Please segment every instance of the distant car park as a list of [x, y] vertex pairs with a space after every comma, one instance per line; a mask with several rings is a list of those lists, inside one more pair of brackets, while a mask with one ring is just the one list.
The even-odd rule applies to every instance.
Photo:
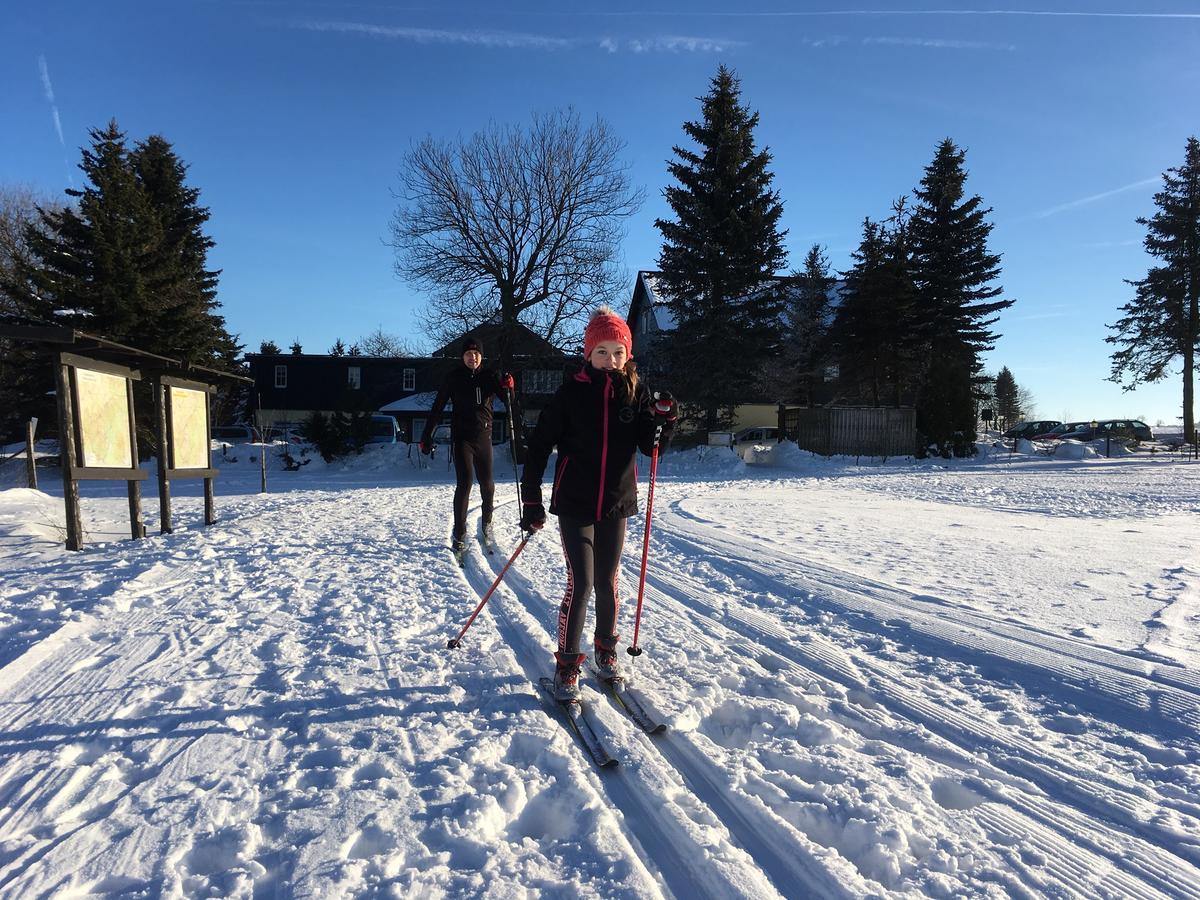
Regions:
[[1065, 434], [1074, 430], [1079, 427], [1089, 423], [1077, 421], [1078, 422], [1067, 422], [1059, 424], [1052, 429], [1044, 433], [1035, 435], [1031, 440], [1040, 441], [1045, 441], [1058, 440]]
[[1118, 440], [1151, 441], [1155, 439], [1152, 429], [1145, 423], [1139, 420], [1126, 419], [1122, 420], [1099, 420], [1094, 425], [1090, 422], [1082, 423], [1074, 429], [1061, 435], [1060, 439], [1084, 442], [1107, 439]]
[[1035, 436], [1049, 431], [1062, 423], [1057, 420], [1031, 420], [1019, 422], [1004, 432], [1003, 437], [1011, 439], [1031, 439]]

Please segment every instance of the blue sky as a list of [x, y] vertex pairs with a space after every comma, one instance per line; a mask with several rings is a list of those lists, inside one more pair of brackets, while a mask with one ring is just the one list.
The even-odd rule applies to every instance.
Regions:
[[361, 3], [188, 0], [172, 3], [47, 3], [9, 9], [0, 38], [0, 180], [55, 194], [81, 179], [76, 166], [89, 129], [115, 118], [132, 139], [158, 132], [174, 144], [212, 213], [213, 265], [222, 269], [220, 296], [229, 325], [252, 350], [265, 338], [323, 353], [338, 336], [348, 341], [376, 329], [417, 337], [415, 311], [423, 300], [394, 276], [386, 237], [400, 161], [413, 139], [468, 135], [489, 122], [524, 122], [532, 111], [573, 105], [585, 119], [602, 115], [624, 140], [633, 182], [647, 189], [647, 202], [628, 226], [623, 259], [631, 274], [656, 264], [667, 160], [720, 62], [737, 70], [745, 98], [760, 114], [759, 142], [771, 150], [794, 265], [814, 241], [824, 245], [835, 269], [849, 267], [863, 217], [885, 218], [892, 200], [915, 187], [939, 140], [948, 135], [967, 150], [968, 186], [992, 207], [993, 249], [1003, 254], [1002, 286], [1018, 303], [1004, 314], [991, 368], [1007, 365], [1036, 396], [1038, 416], [1082, 418], [1133, 415], [1174, 424], [1181, 412], [1178, 378], [1127, 394], [1108, 382], [1107, 328], [1132, 293], [1121, 279], [1142, 277], [1148, 265], [1135, 217], [1153, 213], [1152, 197], [1164, 169], [1181, 164], [1186, 138], [1200, 131], [1200, 3], [1091, 3], [885, 4], [849, 11], [809, 3], [709, 3]]

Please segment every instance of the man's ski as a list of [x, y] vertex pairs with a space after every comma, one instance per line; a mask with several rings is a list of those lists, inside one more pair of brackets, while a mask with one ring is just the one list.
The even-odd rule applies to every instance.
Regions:
[[622, 676], [608, 678], [593, 669], [592, 672], [605, 688], [618, 707], [622, 710], [647, 734], [657, 734], [666, 730], [667, 725], [654, 719], [646, 709], [638, 693], [629, 687], [627, 680]]
[[576, 736], [596, 765], [602, 768], [618, 765], [618, 760], [611, 755], [597, 734], [586, 708], [580, 700], [563, 701], [555, 697], [552, 678], [542, 677], [539, 681], [539, 686], [561, 711], [568, 727]]

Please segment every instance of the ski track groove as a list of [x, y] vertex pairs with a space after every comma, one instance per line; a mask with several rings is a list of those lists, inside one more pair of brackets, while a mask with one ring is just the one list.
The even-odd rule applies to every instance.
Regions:
[[[968, 748], [975, 743], [990, 747], [989, 759], [1005, 774], [1018, 776], [1043, 788], [1058, 789], [1089, 808], [1093, 814], [1145, 839], [1150, 846], [1146, 859], [1127, 857], [1126, 849], [1106, 850], [1102, 841], [1087, 837], [1088, 848], [1114, 865], [1129, 865], [1141, 871], [1144, 879], [1177, 896], [1200, 897], [1195, 863], [1200, 857], [1196, 846], [1180, 847], [1178, 837], [1137, 818], [1138, 799], [1128, 794], [1143, 793], [1134, 781], [1093, 773], [1105, 781], [1106, 793], [1101, 794], [1091, 785], [1069, 776], [1073, 761], [1038, 750], [1026, 740], [1017, 741], [1018, 746], [1006, 746], [1005, 738], [993, 728], [981, 727], [964, 713], [894, 690], [894, 674], [866, 660], [858, 661], [878, 676], [868, 685], [837, 652], [819, 652], [816, 639], [796, 646], [787, 631], [774, 623], [766, 613], [729, 606], [719, 610], [702, 599], [706, 589], [680, 573], [674, 571], [669, 582], [660, 576], [648, 575], [648, 590], [720, 625], [731, 617], [741, 625], [734, 632], [763, 646], [780, 647], [779, 653], [806, 672], [806, 662], [817, 662], [819, 668], [851, 687], [875, 695], [884, 694], [882, 701], [900, 714], [927, 727], [959, 749], [965, 760], [980, 768], [980, 762]], [[1028, 808], [1013, 812], [1041, 822], [1044, 827], [1074, 835], [1079, 831], [1092, 832], [1095, 828], [1076, 811], [1047, 804], [1030, 795]], [[730, 557], [726, 546], [721, 561], [751, 573], [756, 580], [787, 589], [784, 596], [795, 592], [795, 587], [747, 562], [744, 557]], [[670, 536], [715, 559], [715, 549], [693, 536]], [[1049, 757], [1047, 761], [1025, 759], [1022, 754]], [[1180, 871], [1162, 875], [1163, 865]], [[683, 590], [680, 582], [691, 582], [692, 590]], [[1186, 811], [1195, 816], [1196, 807], [1193, 802]], [[1012, 803], [1011, 798], [997, 797], [1000, 802]], [[996, 751], [1009, 751], [998, 760]]]
[[[852, 896], [831, 872], [810, 858], [803, 846], [784, 840], [780, 834], [778, 821], [764, 822], [762, 816], [772, 816], [765, 808], [755, 816], [731, 803], [727, 796], [728, 782], [719, 772], [714, 772], [715, 764], [709, 760], [681, 734], [646, 735], [630, 722], [625, 714], [618, 711], [621, 720], [640, 737], [639, 747], [654, 753], [675, 770], [682, 781], [721, 821], [734, 844], [748, 854], [783, 896], [796, 896], [794, 892], [799, 885], [811, 896], [826, 898]], [[514, 568], [508, 574], [510, 591], [529, 615], [538, 620], [538, 609], [529, 598], [536, 595], [548, 601], [526, 576]], [[493, 577], [498, 574], [500, 565], [492, 566]], [[624, 777], [626, 773], [616, 772], [613, 777]]]
[[[539, 692], [539, 702], [548, 714], [555, 717], [564, 740], [569, 741], [585, 766], [592, 770], [587, 777], [591, 790], [607, 795], [612, 806], [623, 812], [624, 827], [640, 854], [640, 862], [648, 871], [656, 873], [658, 881], [671, 896], [682, 898], [720, 896], [735, 897], [741, 895], [732, 884], [721, 885], [727, 889], [715, 895], [713, 883], [697, 879], [694, 862], [689, 861], [677, 842], [688, 842], [686, 835], [669, 837], [659, 833], [659, 826], [673, 827], [654, 806], [651, 798], [637, 794], [622, 781], [623, 771], [599, 772], [565, 724], [557, 722], [557, 713], [542, 700]], [[514, 652], [525, 676], [535, 686], [549, 655], [539, 643], [537, 637], [512, 618], [503, 607], [503, 600], [498, 591], [489, 601], [489, 607], [499, 601], [491, 610], [491, 617], [500, 633]], [[481, 597], [499, 572], [485, 555], [469, 547], [467, 568], [462, 571], [475, 597]]]
[[[675, 524], [675, 538], [718, 555], [757, 578], [786, 588], [786, 594], [794, 594], [798, 588], [811, 592], [820, 603], [843, 615], [851, 614], [886, 623], [902, 611], [906, 627], [928, 639], [986, 654], [999, 662], [1042, 670], [1077, 684], [1082, 694], [1100, 687], [1104, 693], [1140, 716], [1152, 711], [1165, 731], [1194, 738], [1200, 731], [1200, 676], [1179, 667], [1152, 663], [1099, 647], [1086, 645], [993, 618], [966, 608], [953, 606], [953, 618], [945, 618], [900, 588], [813, 563], [778, 545], [772, 546], [772, 570], [754, 562], [748, 543], [734, 540], [676, 504], [660, 517]], [[1003, 639], [1027, 649], [1012, 656], [998, 651], [997, 643]], [[1177, 714], [1177, 723], [1162, 714], [1164, 710]], [[789, 575], [799, 583], [790, 585], [782, 576]], [[976, 627], [967, 627], [968, 618]]]

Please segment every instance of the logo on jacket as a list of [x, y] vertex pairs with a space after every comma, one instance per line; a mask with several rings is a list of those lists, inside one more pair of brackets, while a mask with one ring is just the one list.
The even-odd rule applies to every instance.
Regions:
[[625, 406], [620, 409], [618, 416], [619, 420], [624, 424], [628, 424], [634, 421], [635, 416], [635, 412], [633, 408], [629, 406]]

